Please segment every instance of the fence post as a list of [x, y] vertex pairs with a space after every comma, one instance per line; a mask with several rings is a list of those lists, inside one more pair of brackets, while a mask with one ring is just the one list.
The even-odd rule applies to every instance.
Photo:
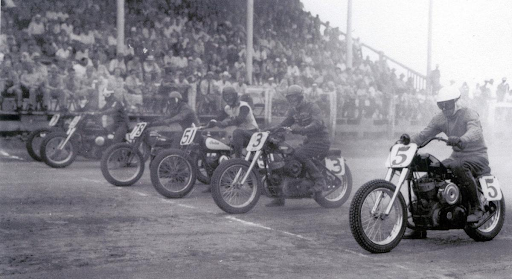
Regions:
[[337, 93], [336, 91], [332, 91], [329, 95], [330, 95], [330, 125], [331, 127], [330, 132], [331, 140], [334, 141], [336, 137], [337, 108]]
[[264, 112], [264, 122], [266, 127], [267, 127], [271, 124], [272, 120], [272, 95], [270, 94], [270, 90], [272, 89], [269, 89], [265, 90]]
[[391, 98], [388, 116], [389, 121], [388, 125], [388, 129], [389, 133], [388, 132], [388, 137], [392, 139], [394, 138], [395, 130], [395, 126], [396, 104], [396, 96], [393, 95]]

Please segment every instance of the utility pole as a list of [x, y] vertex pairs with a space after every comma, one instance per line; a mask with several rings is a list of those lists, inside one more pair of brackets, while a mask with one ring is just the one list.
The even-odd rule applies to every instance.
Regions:
[[431, 76], [430, 78], [431, 72], [431, 63], [432, 43], [432, 22], [433, 4], [433, 0], [429, 0], [429, 6], [428, 27], [428, 36], [427, 57], [427, 71], [426, 75], [427, 79], [427, 93], [428, 91], [431, 95], [432, 93], [432, 89]]
[[253, 59], [253, 27], [254, 5], [254, 0], [247, 0], [247, 21], [246, 34], [247, 38], [246, 47], [246, 70], [247, 74], [246, 79], [250, 85], [251, 83], [252, 85], [252, 69], [253, 63], [252, 65]]
[[348, 0], [347, 7], [347, 22], [346, 39], [347, 57], [346, 62], [347, 68], [352, 68], [353, 62], [353, 54], [352, 27], [352, 0]]
[[125, 21], [125, 11], [124, 13], [125, 0], [117, 0], [117, 46], [116, 50], [118, 54], [119, 53], [123, 52], [124, 54], [124, 44], [125, 38], [124, 40], [125, 31], [124, 33]]

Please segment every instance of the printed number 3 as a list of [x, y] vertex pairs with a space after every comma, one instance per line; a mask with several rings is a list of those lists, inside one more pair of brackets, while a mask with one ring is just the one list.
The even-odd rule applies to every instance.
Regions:
[[260, 145], [262, 137], [263, 137], [263, 133], [262, 135], [261, 133], [257, 135], [257, 138], [254, 144], [253, 145], [254, 148], [258, 147]]

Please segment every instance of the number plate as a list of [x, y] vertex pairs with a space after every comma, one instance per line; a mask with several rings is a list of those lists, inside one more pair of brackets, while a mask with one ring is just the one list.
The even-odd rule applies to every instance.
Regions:
[[137, 124], [134, 128], [130, 134], [130, 139], [135, 139], [135, 138], [140, 136], [143, 132], [148, 123], [146, 122], [139, 122], [141, 123], [137, 123]]
[[325, 157], [325, 163], [326, 167], [336, 175], [339, 176], [343, 176], [345, 173], [345, 167], [344, 158], [342, 157], [336, 158], [330, 157], [332, 158], [327, 157], [326, 159]]
[[494, 176], [484, 176], [479, 179], [479, 181], [484, 195], [487, 201], [492, 201], [501, 200], [502, 198], [502, 194], [500, 185], [498, 179]]
[[256, 132], [258, 133], [254, 133], [251, 138], [249, 143], [246, 148], [248, 152], [256, 151], [261, 150], [265, 143], [267, 138], [268, 138], [269, 132]]
[[387, 167], [396, 168], [403, 168], [407, 167], [411, 163], [418, 148], [415, 143], [408, 144], [410, 145], [397, 144], [393, 146], [389, 154], [388, 159], [386, 165]]
[[192, 127], [185, 129], [185, 130], [180, 141], [180, 145], [190, 145], [194, 139], [195, 137], [195, 135], [198, 129], [197, 127]]
[[82, 116], [75, 116], [69, 125], [69, 129], [75, 128], [78, 122], [80, 121], [81, 117]]
[[56, 125], [60, 117], [60, 114], [54, 114], [49, 123], [49, 126], [52, 127]]

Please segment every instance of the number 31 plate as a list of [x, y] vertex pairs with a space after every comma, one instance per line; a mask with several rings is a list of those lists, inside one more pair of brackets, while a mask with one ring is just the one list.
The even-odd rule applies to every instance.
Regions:
[[500, 186], [498, 179], [494, 176], [484, 176], [479, 179], [479, 181], [484, 195], [487, 201], [491, 201], [500, 200], [502, 199], [502, 194]]

